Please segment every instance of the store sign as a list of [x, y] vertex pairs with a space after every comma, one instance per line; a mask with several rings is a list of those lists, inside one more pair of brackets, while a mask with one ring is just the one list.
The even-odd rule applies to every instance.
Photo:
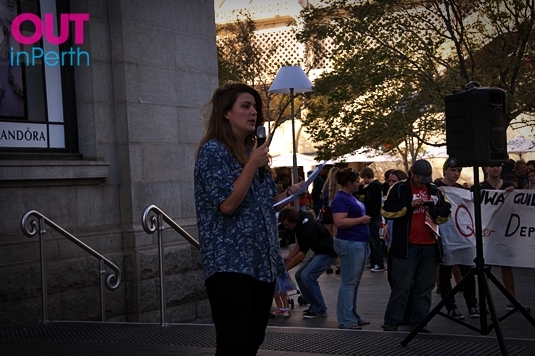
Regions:
[[[65, 43], [69, 37], [70, 33], [70, 22], [74, 23], [74, 28], [73, 32], [74, 44], [79, 45], [84, 44], [84, 23], [90, 20], [89, 13], [65, 14], [60, 14], [59, 20], [59, 29], [56, 29], [56, 21], [53, 14], [45, 14], [43, 19], [32, 13], [22, 13], [14, 18], [11, 27], [11, 32], [15, 40], [22, 45], [34, 45], [42, 39], [46, 40], [48, 43], [56, 46], [54, 49], [46, 49], [34, 46], [29, 50], [18, 50], [13, 47], [10, 48], [9, 57], [11, 66], [19, 66], [23, 63], [28, 66], [33, 66], [42, 61], [47, 66], [65, 65], [76, 66], [85, 65], [89, 66], [90, 62], [90, 54], [79, 47], [71, 47], [65, 51], [59, 51], [57, 48], [58, 45]], [[35, 32], [31, 34], [24, 33], [21, 26], [25, 22], [31, 22], [35, 28]]]
[[18, 123], [12, 122], [0, 122], [0, 147], [32, 148], [49, 148], [48, 135], [48, 124], [42, 124]]

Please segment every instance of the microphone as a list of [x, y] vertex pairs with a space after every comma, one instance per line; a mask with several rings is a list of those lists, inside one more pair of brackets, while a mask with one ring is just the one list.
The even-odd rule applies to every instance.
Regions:
[[[258, 147], [264, 144], [266, 140], [266, 136], [265, 127], [263, 126], [258, 126], [257, 129], [257, 147]], [[263, 183], [264, 179], [265, 170], [264, 166], [259, 168], [260, 183]]]

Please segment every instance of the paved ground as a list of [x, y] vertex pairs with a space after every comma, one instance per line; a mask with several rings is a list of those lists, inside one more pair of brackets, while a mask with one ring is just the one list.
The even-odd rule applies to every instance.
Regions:
[[[390, 291], [386, 278], [386, 272], [373, 273], [366, 269], [363, 275], [358, 294], [358, 310], [360, 315], [371, 324], [363, 329], [380, 331]], [[332, 274], [323, 274], [319, 280], [328, 309], [328, 314], [327, 318], [305, 319], [301, 317], [302, 311], [307, 306], [298, 306], [297, 297], [293, 296], [295, 306], [291, 318], [285, 318], [279, 317], [270, 321], [270, 326], [337, 328], [336, 309], [336, 302], [338, 290], [340, 283], [340, 275]], [[535, 269], [514, 268], [516, 294], [519, 301], [524, 305], [535, 308]], [[518, 312], [500, 323], [505, 338], [523, 338], [535, 340], [535, 328]], [[480, 334], [441, 316], [437, 314], [427, 326], [434, 333], [447, 334], [476, 335]], [[506, 299], [496, 287], [491, 284], [491, 295], [494, 301], [499, 316], [506, 313], [505, 307], [507, 303]], [[468, 311], [462, 295], [458, 295], [455, 300], [459, 310], [467, 317], [464, 321], [476, 327], [480, 325], [480, 319], [468, 319]], [[492, 273], [501, 281], [500, 268], [492, 268]], [[441, 299], [439, 294], [433, 293], [433, 308]], [[408, 331], [408, 326], [401, 326], [399, 331]], [[298, 267], [289, 272], [293, 276]], [[287, 249], [283, 249], [283, 254], [287, 253]]]
[[[328, 316], [314, 319], [302, 319], [301, 312], [307, 306], [299, 306], [296, 295], [290, 296], [294, 301], [293, 315], [289, 318], [278, 317], [270, 320], [266, 338], [258, 355], [269, 356], [340, 355], [428, 355], [485, 356], [502, 354], [493, 330], [487, 335], [482, 335], [478, 332], [438, 315], [431, 320], [428, 325], [433, 334], [419, 334], [404, 348], [399, 344], [408, 334], [408, 326], [400, 327], [400, 332], [384, 332], [380, 327], [383, 323], [383, 316], [389, 294], [389, 289], [385, 273], [374, 273], [365, 271], [359, 290], [358, 305], [360, 315], [371, 323], [361, 331], [338, 330], [336, 316], [336, 300], [341, 276], [334, 274], [320, 276], [320, 282], [328, 308]], [[154, 324], [84, 323], [53, 323], [47, 327], [42, 325], [0, 329], [0, 356], [42, 355], [46, 356], [71, 355], [209, 355], [214, 353], [215, 332], [209, 319], [187, 324], [175, 324], [164, 328]], [[526, 356], [535, 355], [535, 327], [517, 312], [500, 323], [509, 356]], [[535, 295], [534, 291], [535, 269], [514, 268], [518, 300], [525, 305], [535, 307]], [[491, 294], [500, 316], [505, 314], [506, 298], [492, 285]], [[480, 320], [466, 317], [465, 321], [475, 329], [480, 329]], [[467, 315], [466, 306], [461, 296], [457, 301], [460, 311]], [[439, 302], [440, 295], [433, 293], [433, 306]], [[499, 267], [492, 272], [501, 280]]]

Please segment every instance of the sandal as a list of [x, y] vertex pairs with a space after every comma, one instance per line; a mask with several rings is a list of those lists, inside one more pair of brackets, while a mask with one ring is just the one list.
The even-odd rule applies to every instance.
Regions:
[[368, 321], [363, 321], [357, 325], [361, 326], [370, 325], [370, 322]]

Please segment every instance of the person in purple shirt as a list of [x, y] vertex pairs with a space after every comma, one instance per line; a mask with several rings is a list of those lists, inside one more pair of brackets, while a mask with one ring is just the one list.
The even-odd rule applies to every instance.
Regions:
[[346, 168], [336, 173], [336, 181], [341, 187], [335, 196], [331, 205], [334, 223], [337, 228], [334, 243], [334, 248], [340, 259], [340, 266], [342, 281], [339, 290], [337, 304], [337, 316], [339, 328], [357, 330], [370, 323], [361, 318], [357, 311], [357, 292], [365, 266], [369, 236], [369, 230], [370, 216], [366, 215], [365, 205], [353, 195], [358, 189], [360, 184], [359, 173], [350, 168]]

